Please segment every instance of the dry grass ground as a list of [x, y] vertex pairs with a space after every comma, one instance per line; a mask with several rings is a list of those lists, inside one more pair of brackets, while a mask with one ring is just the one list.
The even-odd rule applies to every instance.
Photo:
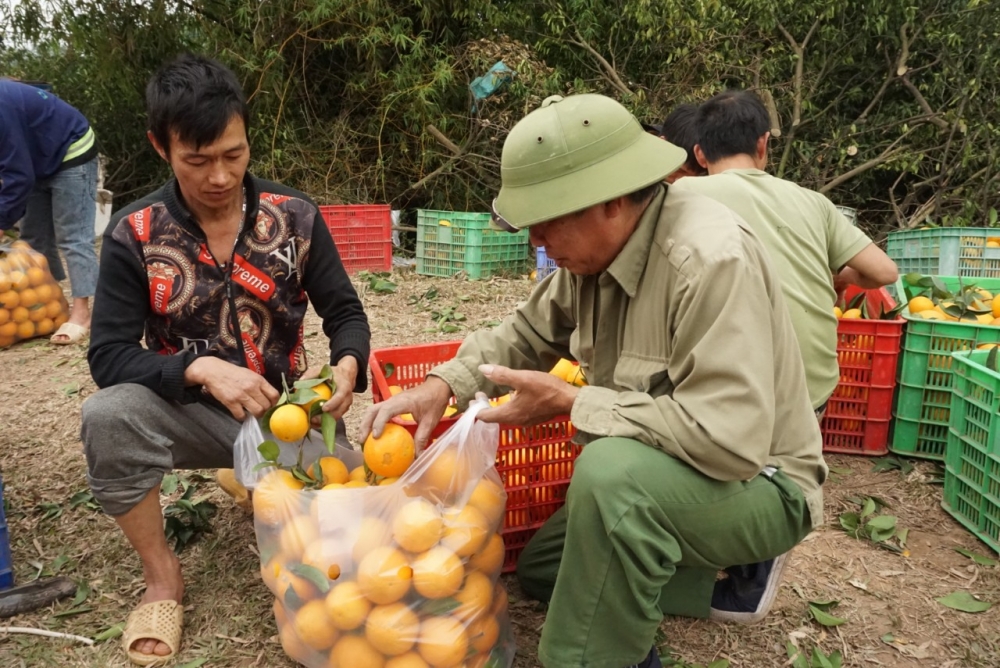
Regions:
[[[940, 486], [929, 483], [935, 467], [923, 463], [905, 477], [898, 471], [871, 473], [871, 460], [833, 456], [830, 464], [840, 471], [827, 486], [828, 524], [796, 549], [775, 609], [762, 625], [746, 628], [686, 619], [669, 619], [662, 626], [663, 648], [678, 660], [705, 664], [722, 658], [739, 668], [786, 666], [785, 644], [790, 640], [809, 649], [818, 644], [826, 652], [841, 651], [846, 666], [1000, 666], [1000, 606], [978, 615], [950, 610], [933, 600], [956, 590], [966, 590], [985, 600], [1000, 603], [1000, 568], [979, 566], [953, 549], [960, 546], [984, 555], [989, 551], [940, 510]], [[91, 637], [124, 619], [142, 589], [139, 564], [110, 519], [83, 506], [71, 508], [70, 497], [86, 488], [85, 465], [78, 438], [80, 405], [96, 389], [88, 374], [83, 347], [63, 348], [35, 341], [0, 352], [0, 463], [4, 478], [17, 580], [25, 583], [41, 572], [63, 574], [91, 587], [88, 599], [74, 609], [67, 600], [42, 611], [4, 621], [8, 625], [44, 628]], [[211, 532], [181, 555], [188, 583], [186, 629], [178, 667], [290, 667], [277, 642], [269, 592], [260, 580], [252, 524], [212, 482], [199, 482], [200, 490], [220, 507]], [[397, 272], [398, 292], [379, 295], [358, 279], [373, 329], [373, 348], [456, 338], [503, 316], [531, 291], [527, 280], [462, 281], [425, 279]], [[117, 640], [88, 647], [68, 641], [0, 633], [0, 668], [19, 666], [117, 667], [127, 665]], [[850, 497], [878, 496], [889, 503], [901, 526], [910, 528], [908, 558], [847, 536], [837, 525], [838, 514], [855, 508]], [[535, 647], [544, 616], [543, 607], [522, 597], [513, 579], [507, 578], [519, 648], [516, 667], [538, 666]], [[839, 600], [833, 613], [849, 620], [840, 627], [825, 629], [809, 619], [808, 600]], [[466, 317], [457, 333], [441, 332], [429, 312], [454, 307]], [[313, 361], [323, 358], [318, 321], [310, 319], [308, 340]], [[371, 399], [369, 394], [358, 397], [349, 424], [352, 438], [357, 438], [357, 417]]]

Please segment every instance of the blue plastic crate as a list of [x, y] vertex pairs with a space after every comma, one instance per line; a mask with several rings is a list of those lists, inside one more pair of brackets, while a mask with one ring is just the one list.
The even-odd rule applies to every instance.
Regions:
[[14, 581], [13, 566], [7, 525], [3, 508], [3, 484], [2, 477], [0, 477], [0, 590], [6, 589], [14, 585]]
[[548, 259], [544, 247], [536, 247], [536, 280], [540, 282], [547, 276], [552, 273], [557, 269], [556, 263], [552, 260]]

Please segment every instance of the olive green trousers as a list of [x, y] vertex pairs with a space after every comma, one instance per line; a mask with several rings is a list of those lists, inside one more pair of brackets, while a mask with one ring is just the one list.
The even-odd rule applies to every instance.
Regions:
[[718, 571], [729, 566], [759, 562], [787, 552], [812, 530], [809, 513], [801, 489], [779, 471], [768, 477], [762, 474], [748, 481], [723, 482], [708, 477], [662, 451], [630, 439], [604, 437], [586, 446], [576, 462], [565, 506], [542, 526], [519, 557], [517, 575], [526, 594], [550, 603], [539, 646], [539, 657], [545, 668], [624, 668], [645, 658], [664, 614], [708, 617], [712, 590]]

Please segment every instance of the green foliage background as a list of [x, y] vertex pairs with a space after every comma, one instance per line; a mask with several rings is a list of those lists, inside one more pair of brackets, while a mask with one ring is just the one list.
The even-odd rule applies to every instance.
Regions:
[[[253, 171], [307, 191], [323, 203], [391, 202], [395, 207], [485, 210], [499, 185], [499, 156], [507, 130], [548, 95], [594, 91], [615, 96], [643, 119], [660, 120], [676, 102], [697, 101], [734, 84], [759, 90], [773, 111], [772, 172], [826, 192], [835, 202], [860, 209], [862, 223], [874, 233], [924, 224], [986, 226], [996, 205], [1000, 175], [1000, 114], [997, 103], [1000, 69], [1000, 6], [988, 0], [110, 0], [29, 0], [0, 6], [0, 74], [50, 81], [57, 93], [90, 117], [109, 161], [108, 184], [119, 206], [160, 184], [167, 172], [145, 139], [143, 88], [153, 69], [184, 49], [214, 55], [237, 71], [252, 102]], [[473, 111], [468, 84], [500, 59], [517, 72], [515, 79]], [[453, 145], [437, 138], [431, 125]]]

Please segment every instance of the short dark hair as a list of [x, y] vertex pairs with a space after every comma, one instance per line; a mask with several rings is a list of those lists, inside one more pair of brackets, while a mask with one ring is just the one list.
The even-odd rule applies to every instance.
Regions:
[[710, 162], [741, 154], [755, 155], [758, 139], [770, 130], [770, 120], [767, 110], [758, 97], [749, 91], [728, 90], [712, 97], [700, 106], [697, 114], [698, 142], [706, 159]]
[[169, 153], [170, 132], [175, 132], [181, 141], [199, 147], [212, 143], [221, 137], [234, 116], [240, 116], [249, 132], [249, 112], [246, 97], [234, 73], [216, 60], [190, 54], [183, 54], [157, 71], [146, 86], [147, 126], [160, 145]]
[[688, 169], [696, 173], [701, 173], [706, 171], [698, 162], [694, 152], [694, 148], [699, 139], [697, 119], [699, 109], [697, 105], [690, 103], [684, 103], [675, 107], [667, 116], [660, 127], [660, 134], [669, 142], [685, 150], [687, 154], [685, 165]]
[[643, 204], [654, 195], [661, 185], [662, 184], [658, 181], [654, 183], [632, 192], [626, 195], [633, 204]]

